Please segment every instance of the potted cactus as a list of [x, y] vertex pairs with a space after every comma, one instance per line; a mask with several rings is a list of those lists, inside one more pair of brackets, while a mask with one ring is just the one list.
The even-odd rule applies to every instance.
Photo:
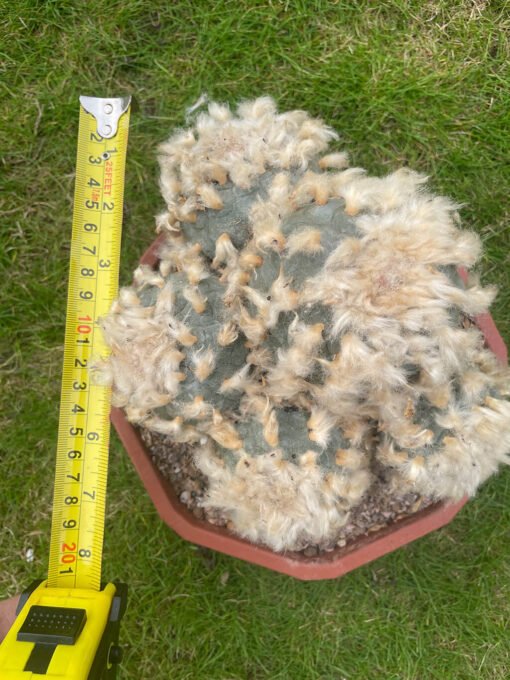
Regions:
[[[154, 499], [162, 500], [161, 515], [186, 538], [303, 578], [334, 577], [446, 522], [507, 457], [510, 447], [510, 412], [507, 371], [499, 360], [505, 360], [505, 348], [486, 312], [496, 292], [465, 273], [480, 257], [480, 241], [474, 233], [459, 229], [456, 204], [426, 191], [424, 176], [403, 168], [382, 178], [368, 177], [361, 168], [349, 168], [347, 154], [327, 151], [337, 133], [301, 110], [279, 114], [270, 97], [242, 103], [235, 114], [226, 106], [213, 103], [197, 117], [193, 128], [176, 132], [160, 149], [161, 189], [168, 208], [157, 218], [158, 240], [101, 325], [113, 352], [101, 371], [113, 386], [115, 423]], [[163, 438], [174, 457], [189, 458], [206, 482], [201, 507], [220, 514], [226, 526], [215, 526], [189, 512], [157, 469], [132, 426]], [[422, 500], [420, 512], [343, 546], [338, 540], [356, 509], [371, 498], [376, 485], [397, 499], [411, 493]]]

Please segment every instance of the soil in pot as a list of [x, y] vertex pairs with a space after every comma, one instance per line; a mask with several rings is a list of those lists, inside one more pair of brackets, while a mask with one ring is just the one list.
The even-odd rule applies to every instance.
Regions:
[[[375, 474], [375, 481], [360, 504], [351, 511], [348, 522], [339, 532], [335, 539], [323, 544], [309, 545], [301, 551], [306, 557], [312, 557], [340, 548], [348, 549], [355, 540], [374, 533], [416, 513], [434, 504], [435, 500], [415, 493], [396, 495], [390, 492], [383, 467], [372, 470]], [[174, 444], [167, 436], [139, 428], [140, 435], [154, 463], [165, 479], [169, 481], [181, 503], [197, 518], [208, 522], [213, 525], [231, 529], [230, 523], [227, 517], [216, 509], [204, 508], [202, 504], [207, 492], [207, 479], [194, 464], [191, 446]]]

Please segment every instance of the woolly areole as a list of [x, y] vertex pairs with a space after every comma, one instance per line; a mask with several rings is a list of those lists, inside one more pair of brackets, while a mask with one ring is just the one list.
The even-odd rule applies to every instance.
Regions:
[[376, 467], [384, 467], [396, 493], [412, 490], [441, 499], [470, 494], [505, 461], [510, 447], [510, 405], [508, 401], [508, 373], [484, 346], [480, 331], [465, 321], [487, 309], [496, 292], [471, 279], [465, 287], [457, 275], [457, 267], [471, 268], [480, 256], [480, 241], [474, 233], [459, 229], [457, 207], [451, 200], [427, 193], [423, 176], [404, 168], [381, 178], [368, 177], [361, 168], [348, 168], [347, 154], [327, 151], [337, 133], [302, 110], [279, 114], [273, 101], [266, 97], [240, 104], [235, 115], [227, 106], [212, 103], [191, 129], [179, 131], [160, 147], [161, 189], [168, 208], [157, 217], [157, 229], [167, 234], [157, 271], [142, 265], [135, 272], [133, 285], [123, 289], [102, 327], [113, 352], [102, 373], [112, 382], [115, 405], [123, 407], [129, 419], [192, 448], [198, 466], [208, 479], [207, 505], [223, 510], [237, 534], [278, 550], [297, 549], [332, 538], [372, 484]]

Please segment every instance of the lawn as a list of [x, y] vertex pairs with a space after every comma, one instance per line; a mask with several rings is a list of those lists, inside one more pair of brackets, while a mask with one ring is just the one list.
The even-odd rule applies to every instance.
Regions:
[[[176, 127], [184, 124], [185, 110], [203, 93], [229, 103], [262, 94], [273, 95], [281, 109], [302, 108], [321, 116], [341, 133], [340, 147], [349, 150], [354, 163], [377, 175], [406, 164], [430, 176], [430, 186], [462, 203], [463, 225], [479, 232], [486, 246], [480, 276], [501, 289], [492, 312], [505, 341], [510, 341], [510, 245], [508, 189], [510, 185], [510, 18], [508, 1], [396, 0], [377, 2], [302, 0], [86, 1], [0, 0], [0, 147], [1, 151], [0, 362], [3, 375], [0, 396], [0, 596], [13, 595], [44, 574], [47, 567], [53, 473], [58, 415], [79, 95], [114, 96], [130, 92], [134, 98], [127, 165], [121, 282], [128, 283], [139, 256], [154, 237], [154, 216], [163, 206], [157, 183], [156, 147]], [[130, 600], [121, 635], [126, 651], [121, 678], [136, 680], [496, 680], [508, 678], [510, 665], [510, 470], [488, 482], [451, 525], [334, 582], [302, 583], [228, 557], [204, 552], [181, 540], [160, 522], [116, 437], [112, 437], [103, 576], [128, 582]]]

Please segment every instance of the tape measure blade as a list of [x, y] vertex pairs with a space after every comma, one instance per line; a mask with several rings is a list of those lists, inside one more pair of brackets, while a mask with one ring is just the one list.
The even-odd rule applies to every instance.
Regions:
[[107, 313], [118, 292], [118, 284], [123, 207], [124, 178], [129, 119], [129, 109], [119, 119], [116, 135], [108, 140], [98, 135], [96, 119], [80, 107], [74, 202], [61, 395], [48, 578], [48, 585], [54, 587], [100, 589], [107, 479], [110, 425], [109, 420], [111, 388], [95, 383], [90, 370], [93, 362], [106, 358], [109, 353], [97, 321]]

